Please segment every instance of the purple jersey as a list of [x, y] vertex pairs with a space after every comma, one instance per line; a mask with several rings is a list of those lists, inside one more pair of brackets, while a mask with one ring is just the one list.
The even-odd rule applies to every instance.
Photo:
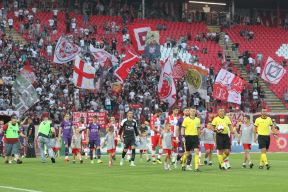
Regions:
[[89, 140], [96, 140], [100, 137], [99, 134], [100, 130], [100, 126], [97, 122], [96, 124], [92, 123], [91, 124], [90, 123], [88, 127], [89, 133]]
[[184, 120], [184, 117], [182, 117], [178, 119], [177, 126], [181, 129], [182, 128], [182, 124]]
[[[1, 143], [4, 135], [3, 131], [1, 132], [0, 133], [0, 143]], [[0, 153], [1, 153], [1, 152], [0, 151]]]
[[[25, 128], [22, 126], [21, 125], [19, 132], [20, 130], [20, 134], [21, 133], [25, 135]], [[19, 137], [20, 143], [23, 144], [24, 142], [24, 137], [20, 136]]]
[[63, 136], [63, 137], [67, 138], [71, 138], [72, 137], [72, 133], [73, 123], [70, 121], [63, 121], [60, 126], [62, 130]]

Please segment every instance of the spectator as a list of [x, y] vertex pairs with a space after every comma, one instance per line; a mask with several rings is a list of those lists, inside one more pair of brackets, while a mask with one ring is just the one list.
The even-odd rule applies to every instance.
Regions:
[[256, 71], [258, 78], [260, 76], [261, 72], [261, 67], [259, 65], [256, 67]]
[[287, 104], [288, 102], [288, 90], [287, 88], [284, 94], [284, 100]]

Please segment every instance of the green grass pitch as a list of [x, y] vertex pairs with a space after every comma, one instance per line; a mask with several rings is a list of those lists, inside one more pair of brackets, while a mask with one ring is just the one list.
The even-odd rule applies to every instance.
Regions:
[[241, 168], [243, 154], [235, 154], [230, 157], [232, 169], [227, 171], [220, 171], [216, 163], [216, 157], [214, 154], [214, 164], [212, 167], [204, 166], [201, 167], [202, 172], [198, 173], [189, 171], [183, 172], [179, 168], [171, 171], [165, 171], [162, 165], [152, 165], [152, 163], [140, 162], [138, 156], [136, 158], [136, 167], [130, 167], [127, 161], [122, 168], [119, 165], [119, 155], [112, 168], [108, 168], [106, 157], [103, 157], [103, 164], [90, 164], [89, 159], [82, 164], [64, 163], [63, 159], [57, 159], [57, 163], [53, 165], [49, 162], [43, 165], [39, 159], [24, 159], [24, 164], [20, 165], [13, 164], [7, 165], [1, 162], [0, 167], [0, 192], [14, 192], [19, 190], [3, 188], [3, 186], [32, 190], [44, 192], [142, 192], [193, 192], [276, 192], [288, 192], [288, 153], [270, 153], [267, 157], [273, 167], [269, 170], [258, 170], [259, 154], [252, 154], [252, 158], [256, 166], [252, 169], [245, 169]]

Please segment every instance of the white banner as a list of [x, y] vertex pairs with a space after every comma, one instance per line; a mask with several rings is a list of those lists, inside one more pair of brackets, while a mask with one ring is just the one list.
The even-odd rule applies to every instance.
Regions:
[[262, 73], [261, 78], [269, 83], [274, 84], [278, 84], [282, 78], [285, 74], [286, 73], [286, 69], [283, 66], [276, 62], [270, 57], [268, 57], [267, 61]]

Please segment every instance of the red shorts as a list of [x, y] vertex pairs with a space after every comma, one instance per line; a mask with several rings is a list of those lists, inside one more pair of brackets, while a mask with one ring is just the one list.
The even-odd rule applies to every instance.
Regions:
[[164, 154], [172, 155], [170, 154], [172, 154], [172, 150], [170, 149], [164, 149]]
[[87, 141], [86, 140], [82, 140], [81, 144], [82, 142], [82, 145], [87, 145]]
[[115, 150], [118, 144], [118, 140], [114, 140], [115, 148]]
[[106, 153], [115, 153], [115, 149], [110, 149], [106, 151], [108, 152]]
[[173, 149], [177, 149], [179, 147], [177, 142], [176, 141], [176, 137], [172, 137], [172, 147]]
[[251, 150], [251, 144], [243, 144], [244, 151], [245, 150]]
[[214, 150], [214, 144], [204, 144], [205, 151], [209, 150], [212, 151]]
[[53, 148], [56, 150], [54, 151], [60, 151], [60, 147]]
[[72, 150], [72, 154], [77, 154], [81, 152], [81, 149], [79, 148], [73, 148]]
[[155, 146], [160, 146], [160, 148], [162, 143], [161, 140], [160, 135], [154, 135], [156, 136], [151, 136], [152, 149], [153, 148], [157, 147]]

